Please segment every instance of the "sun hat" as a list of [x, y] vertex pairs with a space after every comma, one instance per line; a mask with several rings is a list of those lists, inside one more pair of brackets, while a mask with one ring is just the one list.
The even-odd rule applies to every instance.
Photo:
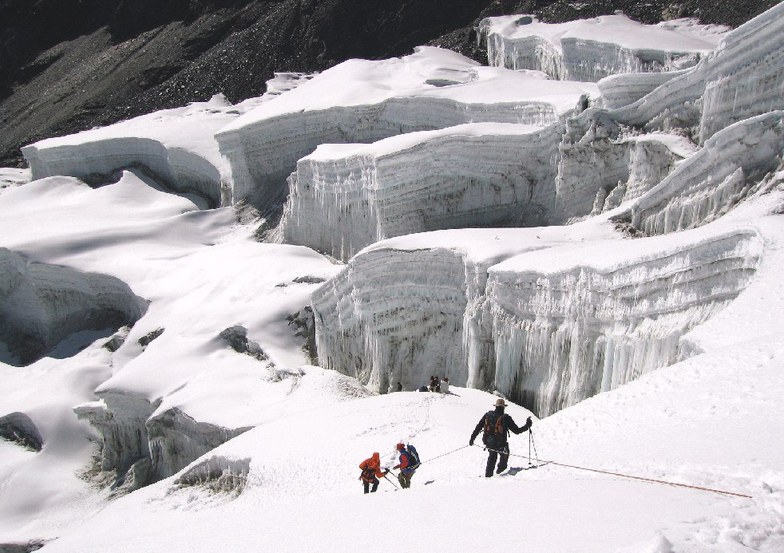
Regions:
[[507, 404], [503, 398], [500, 398], [496, 400], [495, 405], [496, 407], [500, 406], [503, 407], [507, 406]]

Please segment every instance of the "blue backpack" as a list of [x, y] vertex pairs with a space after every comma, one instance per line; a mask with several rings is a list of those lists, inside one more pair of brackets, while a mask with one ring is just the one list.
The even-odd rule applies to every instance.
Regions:
[[406, 448], [407, 453], [408, 451], [409, 461], [410, 465], [409, 466], [412, 470], [417, 468], [421, 463], [419, 455], [415, 447], [409, 444]]

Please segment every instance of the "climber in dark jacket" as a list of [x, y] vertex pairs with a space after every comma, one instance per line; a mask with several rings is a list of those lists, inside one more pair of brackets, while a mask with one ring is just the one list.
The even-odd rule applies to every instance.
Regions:
[[474, 442], [480, 431], [484, 431], [482, 439], [488, 451], [488, 455], [485, 476], [492, 477], [499, 454], [500, 460], [496, 473], [500, 473], [507, 469], [509, 454], [508, 435], [509, 431], [519, 434], [530, 429], [533, 423], [530, 416], [522, 427], [518, 427], [510, 415], [504, 413], [504, 409], [507, 405], [503, 399], [498, 399], [495, 404], [495, 409], [486, 413], [476, 426], [469, 441], [469, 445], [474, 445]]

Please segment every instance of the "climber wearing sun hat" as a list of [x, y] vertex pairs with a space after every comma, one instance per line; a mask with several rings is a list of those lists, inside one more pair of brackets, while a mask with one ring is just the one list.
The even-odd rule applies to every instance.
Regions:
[[500, 459], [496, 473], [500, 473], [507, 468], [509, 455], [508, 435], [509, 431], [519, 434], [530, 429], [532, 425], [532, 420], [529, 416], [524, 426], [518, 427], [510, 415], [506, 414], [504, 410], [507, 404], [503, 398], [498, 398], [495, 403], [495, 408], [484, 415], [479, 421], [471, 435], [468, 445], [474, 445], [474, 441], [481, 430], [483, 434], [482, 440], [488, 451], [488, 456], [485, 473], [485, 477], [492, 477], [499, 455]]

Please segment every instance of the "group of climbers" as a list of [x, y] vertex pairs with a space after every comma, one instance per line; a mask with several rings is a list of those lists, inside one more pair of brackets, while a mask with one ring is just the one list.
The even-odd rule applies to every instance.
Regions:
[[[418, 454], [414, 446], [409, 444], [407, 448], [402, 442], [396, 445], [396, 449], [399, 455], [399, 463], [393, 467], [393, 470], [399, 470], [397, 477], [400, 484], [401, 488], [406, 489], [410, 487], [411, 483], [411, 478], [420, 464]], [[360, 479], [363, 483], [364, 493], [371, 493], [376, 492], [379, 484], [379, 478], [384, 477], [391, 471], [387, 468], [381, 469], [380, 456], [378, 452], [374, 452], [371, 457], [360, 463], [359, 467], [362, 471]]]
[[[479, 433], [483, 433], [482, 440], [488, 453], [485, 471], [485, 477], [492, 477], [494, 472], [499, 474], [508, 468], [508, 461], [510, 453], [508, 441], [509, 431], [518, 434], [530, 430], [533, 421], [529, 416], [522, 427], [517, 425], [510, 415], [505, 413], [505, 408], [508, 404], [502, 399], [498, 399], [495, 403], [494, 409], [484, 414], [473, 431], [468, 443], [472, 447]], [[411, 478], [421, 463], [416, 448], [410, 444], [407, 446], [401, 442], [396, 445], [396, 449], [399, 455], [399, 461], [392, 470], [400, 469], [397, 477], [402, 489], [408, 489], [411, 484]], [[364, 493], [375, 492], [379, 484], [379, 478], [384, 477], [391, 471], [387, 468], [381, 469], [379, 452], [374, 452], [370, 458], [365, 460], [359, 466], [362, 471], [360, 478], [363, 483]]]

